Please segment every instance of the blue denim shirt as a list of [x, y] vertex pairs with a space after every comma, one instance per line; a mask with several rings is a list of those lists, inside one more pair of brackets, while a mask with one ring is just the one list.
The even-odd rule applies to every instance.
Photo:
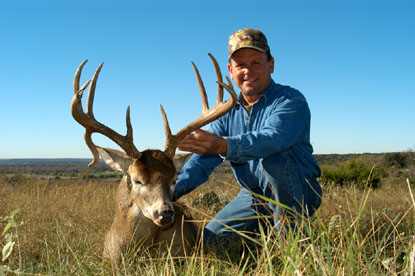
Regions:
[[242, 186], [253, 189], [258, 189], [261, 170], [261, 160], [272, 155], [282, 154], [290, 159], [290, 163], [296, 166], [295, 171], [300, 172], [302, 179], [315, 179], [320, 177], [321, 171], [316, 161], [312, 155], [313, 149], [310, 143], [310, 111], [305, 98], [300, 92], [290, 87], [277, 84], [271, 79], [271, 83], [253, 106], [250, 115], [243, 106], [243, 100], [241, 94], [236, 106], [228, 113], [210, 125], [210, 130], [226, 139], [228, 144], [228, 151], [226, 156], [212, 155], [202, 155], [194, 154], [185, 165], [179, 174], [176, 189], [176, 199], [188, 193], [207, 180], [213, 169], [225, 160], [229, 160], [237, 180]]

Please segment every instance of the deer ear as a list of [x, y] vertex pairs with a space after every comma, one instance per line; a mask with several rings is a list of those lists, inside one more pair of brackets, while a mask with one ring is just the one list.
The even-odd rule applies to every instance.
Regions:
[[127, 172], [127, 171], [129, 167], [132, 162], [132, 159], [125, 153], [114, 149], [97, 147], [97, 149], [101, 157], [108, 166], [112, 169], [116, 171], [118, 171]]
[[192, 153], [188, 153], [186, 154], [175, 154], [175, 156], [173, 158], [173, 162], [175, 166], [176, 170], [176, 171], [178, 174], [186, 162], [192, 155]]

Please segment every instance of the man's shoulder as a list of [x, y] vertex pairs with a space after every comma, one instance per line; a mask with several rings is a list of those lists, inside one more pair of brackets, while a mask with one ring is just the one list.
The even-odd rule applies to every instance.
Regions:
[[304, 98], [303, 94], [298, 90], [292, 87], [287, 85], [283, 85], [278, 83], [273, 82], [271, 87], [272, 95], [277, 98], [286, 98], [290, 99], [295, 98], [301, 97], [299, 98]]

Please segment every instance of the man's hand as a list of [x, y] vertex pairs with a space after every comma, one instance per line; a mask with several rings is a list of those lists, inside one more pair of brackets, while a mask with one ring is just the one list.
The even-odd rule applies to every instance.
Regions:
[[194, 134], [189, 134], [182, 140], [178, 146], [179, 150], [191, 152], [199, 154], [216, 154], [227, 155], [227, 144], [226, 139], [208, 131], [199, 129], [194, 131]]

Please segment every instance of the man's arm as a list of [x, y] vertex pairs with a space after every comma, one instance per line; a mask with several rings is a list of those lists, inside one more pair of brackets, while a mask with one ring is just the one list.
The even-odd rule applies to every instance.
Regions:
[[[232, 162], [241, 163], [249, 160], [266, 157], [285, 150], [297, 143], [306, 130], [310, 123], [310, 113], [307, 102], [304, 98], [298, 97], [291, 99], [287, 99], [278, 105], [269, 117], [265, 119], [265, 123], [261, 129], [240, 134], [233, 136], [220, 136], [212, 132], [200, 130], [193, 134], [187, 136], [179, 146], [179, 149], [201, 154], [219, 154]], [[213, 132], [218, 132], [214, 128]], [[211, 125], [215, 127], [216, 123]]]
[[200, 185], [207, 181], [214, 168], [223, 162], [223, 159], [219, 155], [215, 154], [205, 155], [193, 154], [192, 156], [185, 164], [178, 176], [175, 193], [175, 198], [176, 200], [182, 196], [190, 192]]
[[[223, 162], [223, 158], [218, 154], [223, 151], [225, 154], [227, 149], [222, 149], [223, 146], [227, 147], [226, 142], [221, 136], [227, 134], [226, 129], [221, 122], [223, 117], [210, 124], [210, 129], [212, 132], [203, 130], [196, 130], [194, 134], [191, 134], [185, 137], [179, 145], [178, 149], [195, 153], [186, 163], [180, 172], [178, 176], [175, 195], [176, 199], [190, 192], [203, 183], [207, 181], [214, 168]], [[217, 134], [213, 133], [213, 128]], [[225, 145], [221, 144], [225, 141]]]
[[178, 147], [179, 151], [180, 150], [191, 152], [199, 154], [218, 154], [226, 156], [227, 152], [227, 143], [225, 138], [221, 137], [212, 132], [200, 129], [195, 131], [194, 134], [190, 134], [185, 137], [181, 142]]

